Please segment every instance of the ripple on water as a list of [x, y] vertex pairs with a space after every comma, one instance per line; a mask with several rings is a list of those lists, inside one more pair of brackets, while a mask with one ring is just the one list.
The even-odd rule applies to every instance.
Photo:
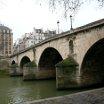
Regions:
[[15, 88], [11, 89], [8, 91], [8, 95], [9, 99], [8, 104], [19, 104], [27, 101], [31, 101], [34, 99], [32, 97], [28, 97], [27, 99], [26, 95], [30, 92], [29, 89], [28, 89], [24, 87], [19, 87], [21, 88]]

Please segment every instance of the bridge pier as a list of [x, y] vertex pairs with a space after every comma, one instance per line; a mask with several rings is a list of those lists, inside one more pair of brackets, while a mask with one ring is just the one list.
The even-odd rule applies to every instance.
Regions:
[[24, 81], [29, 80], [35, 80], [36, 78], [36, 73], [37, 67], [31, 67], [33, 68], [29, 67], [24, 67], [23, 70], [23, 79]]
[[50, 70], [52, 69], [48, 70], [37, 70], [36, 75], [36, 79], [51, 79], [56, 77], [56, 73], [55, 70]]
[[16, 68], [10, 68], [9, 73], [11, 77], [14, 76], [22, 76], [23, 74], [22, 70], [18, 67], [14, 67]]
[[103, 80], [104, 82], [104, 71], [99, 70], [99, 68], [97, 69], [92, 69], [90, 70], [86, 69], [86, 71], [81, 73], [80, 80], [80, 85], [83, 87], [98, 86], [100, 86], [104, 85]]
[[78, 73], [78, 65], [72, 57], [70, 57], [62, 61], [56, 65], [56, 85], [57, 89], [62, 89], [73, 88], [77, 88], [81, 85], [79, 85], [78, 76], [79, 76]]
[[29, 80], [42, 79], [49, 79], [57, 77], [56, 76], [56, 71], [52, 69], [48, 70], [44, 70], [46, 69], [42, 70], [43, 69], [40, 70], [39, 71], [38, 67], [28, 68], [30, 67], [25, 67], [23, 70], [23, 80]]

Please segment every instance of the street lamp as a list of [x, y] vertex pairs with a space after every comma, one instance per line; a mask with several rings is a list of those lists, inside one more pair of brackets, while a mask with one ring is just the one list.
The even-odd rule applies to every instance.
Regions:
[[58, 35], [59, 33], [59, 23], [60, 23], [58, 19], [57, 23], [58, 29]]
[[70, 30], [74, 29], [72, 27], [72, 15], [70, 15], [70, 20], [71, 26]]

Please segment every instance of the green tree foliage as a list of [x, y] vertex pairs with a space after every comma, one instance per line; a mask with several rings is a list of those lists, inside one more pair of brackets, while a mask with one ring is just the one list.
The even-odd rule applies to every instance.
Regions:
[[71, 57], [69, 57], [63, 60], [57, 64], [56, 63], [56, 67], [64, 67], [73, 66], [77, 66], [79, 64]]

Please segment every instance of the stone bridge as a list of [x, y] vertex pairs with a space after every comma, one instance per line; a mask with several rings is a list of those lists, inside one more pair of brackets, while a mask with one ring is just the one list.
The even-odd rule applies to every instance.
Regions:
[[[26, 65], [26, 63], [34, 60], [36, 63], [38, 67], [38, 70], [48, 70], [46, 71], [53, 69], [51, 70], [55, 69], [55, 65], [61, 61], [71, 56], [78, 64], [78, 69], [76, 73], [76, 79], [79, 84], [83, 82], [86, 86], [86, 84], [90, 85], [92, 82], [93, 80], [94, 84], [97, 82], [99, 83], [103, 81], [104, 79], [104, 56], [104, 19], [102, 19], [97, 21], [96, 21], [83, 26], [77, 28], [66, 32], [64, 32], [55, 36], [45, 40], [35, 45], [18, 53], [12, 55], [11, 58], [11, 64], [15, 63], [19, 63], [18, 64], [22, 70], [23, 67], [25, 63]], [[83, 80], [81, 79], [87, 79], [85, 80], [81, 81]], [[50, 72], [49, 72], [47, 73], [52, 73]]]

